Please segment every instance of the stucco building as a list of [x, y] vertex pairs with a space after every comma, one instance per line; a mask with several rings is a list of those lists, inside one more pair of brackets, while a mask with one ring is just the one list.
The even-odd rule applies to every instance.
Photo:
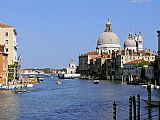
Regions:
[[75, 74], [76, 72], [77, 67], [72, 58], [71, 60], [68, 67], [67, 68], [67, 74]]
[[8, 60], [7, 62], [8, 53], [7, 55], [4, 51], [5, 46], [4, 45], [0, 45], [0, 86], [3, 85], [7, 85], [8, 81]]
[[5, 51], [8, 55], [8, 64], [12, 64], [14, 62], [19, 62], [16, 60], [18, 60], [17, 56], [17, 52], [18, 46], [16, 38], [17, 34], [16, 29], [14, 27], [1, 23], [0, 24], [0, 44], [5, 45]]

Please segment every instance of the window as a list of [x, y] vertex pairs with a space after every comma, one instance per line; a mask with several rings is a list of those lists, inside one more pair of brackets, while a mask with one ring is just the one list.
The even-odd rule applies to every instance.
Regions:
[[5, 44], [8, 44], [8, 40], [5, 40]]
[[7, 33], [6, 31], [5, 36], [8, 36], [8, 32]]
[[6, 52], [8, 52], [8, 48], [6, 48]]

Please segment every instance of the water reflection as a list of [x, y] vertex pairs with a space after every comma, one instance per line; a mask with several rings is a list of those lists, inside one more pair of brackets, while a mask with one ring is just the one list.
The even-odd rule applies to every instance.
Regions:
[[16, 120], [16, 119], [18, 112], [18, 107], [15, 94], [14, 95], [11, 91], [7, 91], [4, 90], [0, 91], [0, 119], [5, 120]]

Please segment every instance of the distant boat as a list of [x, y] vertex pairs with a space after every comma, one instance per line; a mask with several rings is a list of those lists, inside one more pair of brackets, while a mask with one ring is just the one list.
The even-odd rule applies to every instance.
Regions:
[[38, 82], [42, 82], [44, 78], [42, 77], [44, 76], [37, 76], [37, 78]]
[[98, 80], [94, 80], [94, 84], [97, 84], [101, 81]]
[[35, 86], [32, 84], [28, 84], [27, 83], [26, 87], [30, 88]]
[[[160, 86], [151, 84], [151, 88], [158, 89], [160, 89]], [[143, 85], [141, 86], [147, 88], [147, 85]]]
[[62, 81], [58, 80], [56, 82], [58, 85], [62, 83], [60, 82]]
[[26, 90], [21, 88], [16, 88], [18, 89], [14, 90], [14, 93], [17, 94], [26, 92]]
[[80, 74], [75, 74], [77, 73], [73, 74], [58, 74], [58, 78], [63, 79], [70, 79], [79, 78], [80, 76]]

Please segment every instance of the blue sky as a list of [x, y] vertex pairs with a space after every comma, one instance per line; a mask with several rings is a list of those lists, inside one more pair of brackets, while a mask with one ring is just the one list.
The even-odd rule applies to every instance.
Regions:
[[157, 51], [157, 35], [156, 31], [160, 28], [160, 0], [0, 0], [0, 22], [5, 23], [12, 26], [16, 28], [18, 34], [17, 39], [19, 46], [19, 53], [22, 57], [21, 63], [23, 68], [43, 68], [47, 67], [52, 68], [64, 68], [68, 66], [70, 59], [74, 59], [77, 65], [78, 63], [78, 57], [80, 54], [95, 50], [97, 42], [99, 35], [103, 32], [105, 28], [105, 24], [108, 18], [109, 18], [112, 24], [113, 31], [117, 34], [120, 40], [121, 45], [122, 47], [124, 42], [127, 38], [129, 32], [135, 33], [142, 32], [144, 41], [144, 47]]

